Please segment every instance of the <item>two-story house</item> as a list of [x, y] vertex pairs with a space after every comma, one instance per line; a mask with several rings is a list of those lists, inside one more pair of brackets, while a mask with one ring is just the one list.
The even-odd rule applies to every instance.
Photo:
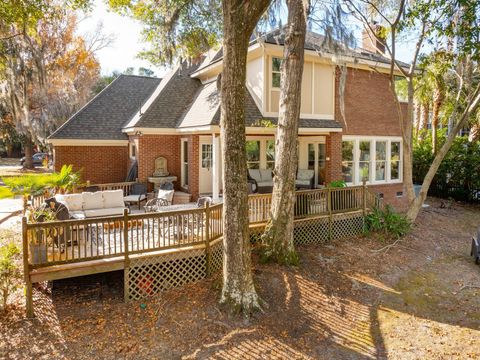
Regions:
[[[193, 199], [202, 194], [222, 195], [222, 167], [220, 143], [220, 97], [217, 81], [223, 65], [221, 49], [208, 54], [195, 65], [179, 65], [162, 79], [121, 75], [70, 119], [49, 138], [54, 150], [55, 168], [59, 169], [64, 164], [73, 164], [77, 170], [82, 169], [84, 179], [99, 183], [124, 181], [130, 166], [136, 161], [139, 181], [147, 181], [154, 171], [156, 157], [162, 156], [167, 159], [169, 172], [178, 177], [174, 188], [191, 194]], [[305, 63], [302, 82], [298, 169], [314, 169], [314, 186], [320, 187], [334, 180], [344, 179], [349, 184], [360, 184], [363, 176], [368, 177], [368, 183], [390, 203], [397, 204], [404, 199], [402, 177], [403, 161], [401, 132], [395, 102], [388, 83], [389, 60], [371, 46], [369, 37], [364, 37], [363, 47], [337, 54], [323, 47], [324, 37], [314, 33], [308, 33], [305, 48]], [[247, 67], [246, 122], [248, 168], [273, 169], [275, 158], [274, 147], [275, 125], [278, 116], [280, 87], [280, 67], [283, 50], [283, 37], [279, 31], [274, 31], [252, 42], [249, 47]]]

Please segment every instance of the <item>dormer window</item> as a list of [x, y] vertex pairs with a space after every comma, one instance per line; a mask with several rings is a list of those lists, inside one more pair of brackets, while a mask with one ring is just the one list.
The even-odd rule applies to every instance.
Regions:
[[272, 88], [280, 88], [281, 76], [281, 67], [282, 59], [280, 58], [273, 57], [272, 60]]

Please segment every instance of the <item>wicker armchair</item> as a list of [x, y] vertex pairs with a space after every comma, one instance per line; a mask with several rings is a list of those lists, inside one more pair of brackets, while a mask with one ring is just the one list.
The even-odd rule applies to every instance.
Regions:
[[161, 198], [153, 198], [155, 199], [148, 200], [144, 207], [146, 213], [147, 212], [156, 212], [158, 211], [163, 207], [169, 206], [169, 202], [165, 199]]

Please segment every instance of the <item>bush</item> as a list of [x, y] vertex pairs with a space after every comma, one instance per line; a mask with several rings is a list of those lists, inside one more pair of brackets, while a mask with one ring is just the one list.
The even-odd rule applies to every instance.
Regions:
[[17, 289], [17, 279], [20, 274], [19, 270], [15, 263], [16, 258], [20, 255], [20, 249], [13, 243], [0, 247], [0, 291], [2, 294], [2, 309], [5, 310], [6, 308], [8, 298], [11, 293]]
[[366, 216], [365, 223], [365, 228], [366, 232], [376, 232], [388, 237], [399, 238], [407, 234], [411, 228], [411, 224], [405, 216], [394, 211], [391, 206], [387, 205], [384, 210], [375, 207], [372, 212]]

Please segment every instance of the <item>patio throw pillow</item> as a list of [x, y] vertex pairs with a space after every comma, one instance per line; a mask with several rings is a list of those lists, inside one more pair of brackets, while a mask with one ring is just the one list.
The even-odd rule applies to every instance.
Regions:
[[82, 211], [83, 201], [83, 199], [82, 194], [57, 194], [59, 195], [55, 195], [55, 197], [58, 201], [62, 203], [67, 207], [68, 211]]
[[262, 169], [260, 171], [262, 182], [273, 182], [272, 174], [272, 170], [270, 169]]
[[172, 203], [174, 192], [174, 190], [165, 190], [159, 189], [158, 191], [157, 198], [167, 200], [169, 204], [173, 204]]
[[103, 196], [103, 207], [106, 208], [115, 208], [119, 207], [123, 208], [125, 206], [124, 203], [123, 190], [119, 189], [117, 190], [112, 190], [104, 191], [102, 192]]
[[300, 180], [309, 180], [313, 177], [314, 173], [314, 170], [304, 169], [302, 170], [298, 170], [297, 179]]
[[103, 199], [102, 192], [84, 192], [82, 193], [83, 199], [83, 210], [99, 209], [103, 208]]

